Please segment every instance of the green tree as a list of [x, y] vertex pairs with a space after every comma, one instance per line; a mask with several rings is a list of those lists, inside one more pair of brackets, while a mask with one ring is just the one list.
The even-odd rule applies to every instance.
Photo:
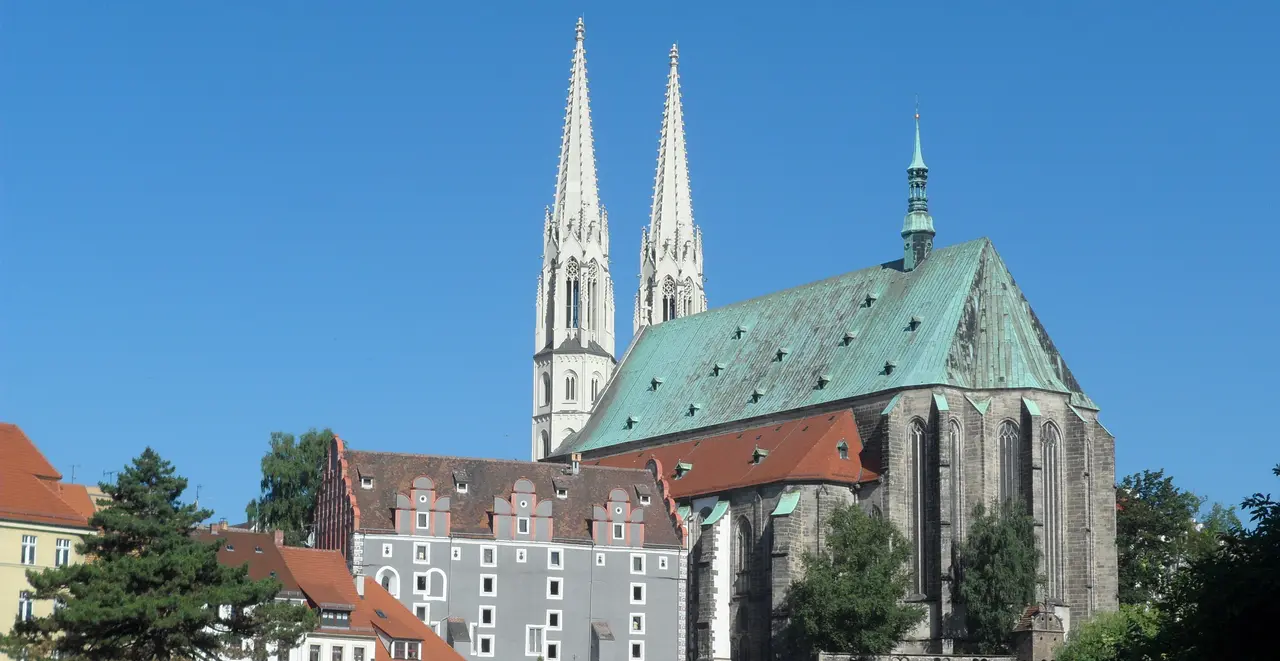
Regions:
[[250, 639], [251, 645], [245, 646], [234, 641], [224, 649], [224, 656], [233, 659], [246, 659], [250, 661], [269, 661], [274, 658], [285, 658], [276, 651], [294, 648], [305, 634], [315, 629], [317, 619], [313, 611], [284, 601], [271, 601], [253, 608], [250, 614], [258, 631], [257, 635]]
[[1059, 661], [1145, 661], [1149, 658], [1148, 651], [1160, 630], [1160, 614], [1154, 609], [1144, 605], [1122, 605], [1119, 611], [1098, 613], [1089, 621], [1074, 628], [1070, 640], [1058, 650], [1055, 658]]
[[1145, 471], [1124, 477], [1117, 489], [1116, 541], [1119, 567], [1119, 601], [1124, 604], [1151, 604], [1166, 591], [1177, 569], [1188, 559], [1196, 532], [1195, 517], [1202, 504], [1201, 498], [1176, 486], [1164, 471]]
[[857, 505], [846, 505], [833, 511], [829, 520], [826, 548], [803, 557], [804, 578], [792, 584], [782, 610], [789, 618], [788, 635], [797, 658], [812, 658], [817, 651], [863, 655], [888, 653], [925, 615], [922, 608], [901, 602], [911, 582], [907, 564], [911, 549], [892, 523], [865, 513]]
[[246, 512], [249, 521], [265, 529], [285, 531], [285, 544], [295, 546], [304, 544], [313, 525], [317, 496], [327, 451], [334, 438], [333, 432], [329, 429], [318, 431], [313, 428], [296, 439], [291, 433], [273, 432], [270, 439], [270, 449], [261, 461], [260, 497], [247, 505]]
[[1033, 521], [1024, 504], [1013, 500], [1005, 502], [996, 510], [990, 512], [980, 503], [974, 508], [972, 524], [957, 554], [957, 597], [964, 605], [968, 641], [979, 653], [990, 654], [1008, 651], [1013, 627], [1026, 606], [1035, 601], [1039, 552], [1036, 546]]
[[87, 563], [27, 572], [37, 600], [58, 600], [51, 614], [18, 623], [2, 643], [11, 655], [42, 655], [88, 661], [169, 661], [214, 658], [231, 645], [268, 634], [280, 636], [289, 621], [307, 621], [308, 614], [272, 606], [259, 612], [255, 608], [272, 602], [280, 586], [275, 580], [251, 581], [245, 568], [221, 565], [216, 558], [218, 545], [197, 540], [191, 533], [211, 513], [179, 500], [188, 483], [164, 460], [149, 447], [118, 475], [117, 481], [99, 485], [111, 498], [110, 505], [90, 518], [90, 524], [100, 532], [86, 536], [77, 549], [89, 559]]

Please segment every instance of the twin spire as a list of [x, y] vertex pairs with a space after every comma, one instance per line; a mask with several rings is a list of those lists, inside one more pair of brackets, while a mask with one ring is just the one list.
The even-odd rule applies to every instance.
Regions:
[[599, 198], [588, 89], [584, 41], [585, 31], [583, 21], [579, 18], [576, 28], [576, 36], [554, 201], [546, 219], [547, 229], [546, 242], [558, 244], [562, 237], [575, 236], [581, 242], [592, 241], [602, 246], [606, 256], [608, 251], [607, 217]]

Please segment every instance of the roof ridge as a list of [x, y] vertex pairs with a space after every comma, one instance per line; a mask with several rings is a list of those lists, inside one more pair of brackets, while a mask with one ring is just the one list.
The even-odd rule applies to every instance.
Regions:
[[[384, 455], [427, 458], [449, 459], [481, 462], [544, 467], [550, 470], [567, 465], [557, 462], [530, 461], [514, 459], [507, 459], [480, 457], [470, 457], [454, 455], [416, 453], [389, 451], [361, 450], [347, 450], [348, 454]], [[636, 469], [589, 465], [584, 464], [580, 467], [585, 468], [615, 471], [649, 473], [643, 469]]]

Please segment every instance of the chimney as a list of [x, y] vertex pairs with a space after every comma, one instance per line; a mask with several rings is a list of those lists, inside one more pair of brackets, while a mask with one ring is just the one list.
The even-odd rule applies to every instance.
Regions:
[[225, 531], [228, 529], [228, 525], [227, 520], [224, 518], [219, 521], [218, 525], [220, 530]]
[[578, 475], [580, 471], [581, 453], [576, 452], [571, 454], [571, 473], [574, 475]]
[[281, 530], [274, 530], [274, 542], [277, 547], [284, 546], [284, 532]]
[[362, 573], [355, 576], [355, 584], [358, 595], [362, 598], [365, 596], [365, 577]]

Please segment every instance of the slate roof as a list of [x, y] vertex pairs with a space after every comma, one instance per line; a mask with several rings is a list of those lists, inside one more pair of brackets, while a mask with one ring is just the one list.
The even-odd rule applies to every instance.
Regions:
[[[583, 466], [578, 476], [567, 474], [568, 466], [558, 464], [428, 455], [346, 450], [346, 460], [359, 477], [374, 477], [374, 489], [363, 489], [355, 479], [353, 489], [360, 514], [360, 530], [393, 530], [396, 493], [408, 493], [415, 478], [425, 475], [434, 481], [437, 497], [450, 496], [450, 529], [453, 534], [492, 537], [490, 518], [495, 497], [508, 499], [518, 479], [527, 478], [533, 482], [538, 499], [553, 501], [554, 539], [589, 543], [591, 539], [590, 523], [593, 505], [606, 505], [611, 490], [617, 487], [633, 495], [635, 485], [641, 484], [659, 494], [653, 475], [645, 470]], [[681, 538], [674, 522], [658, 501], [645, 509], [645, 545], [680, 547]], [[463, 470], [469, 479], [467, 493], [458, 494], [455, 489], [454, 474]], [[555, 482], [569, 485], [567, 499], [556, 499]]]
[[[591, 460], [589, 464], [619, 467], [645, 467], [650, 459], [657, 459], [666, 474], [673, 499], [683, 499], [745, 487], [788, 481], [816, 481], [852, 484], [876, 480], [878, 473], [863, 466], [860, 455], [862, 445], [852, 411], [842, 411], [657, 447]], [[693, 467], [677, 479], [674, 468], [682, 461]], [[848, 446], [848, 459], [841, 459], [837, 445], [843, 440]], [[757, 463], [752, 460], [757, 448], [768, 453]]]
[[556, 455], [595, 450], [897, 389], [943, 384], [972, 389], [1003, 388], [1036, 389], [1070, 393], [1075, 405], [1097, 409], [1071, 374], [989, 240], [981, 239], [936, 250], [919, 268], [905, 273], [899, 260], [644, 328], [627, 352], [585, 427], [559, 446]]

